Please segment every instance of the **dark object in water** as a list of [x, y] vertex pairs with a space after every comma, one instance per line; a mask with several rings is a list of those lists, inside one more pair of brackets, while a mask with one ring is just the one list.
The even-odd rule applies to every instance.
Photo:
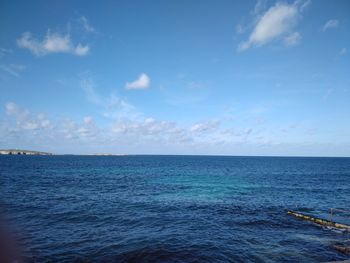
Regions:
[[342, 245], [334, 245], [333, 247], [338, 251], [343, 253], [346, 254], [350, 254], [350, 246]]
[[297, 212], [292, 211], [288, 211], [287, 213], [301, 219], [305, 220], [310, 221], [319, 225], [323, 226], [332, 227], [348, 231], [350, 231], [350, 226], [348, 225], [343, 224], [334, 222], [329, 220], [318, 218], [309, 215], [305, 215]]

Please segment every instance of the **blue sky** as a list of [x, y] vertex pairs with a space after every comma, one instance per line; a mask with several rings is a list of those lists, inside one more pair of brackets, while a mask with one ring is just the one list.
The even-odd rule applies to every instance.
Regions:
[[293, 1], [103, 1], [99, 2], [73, 1], [0, 1], [0, 148], [21, 148], [48, 151], [57, 153], [197, 154], [252, 155], [350, 156], [350, 2], [346, 0], [324, 1], [297, 0]]

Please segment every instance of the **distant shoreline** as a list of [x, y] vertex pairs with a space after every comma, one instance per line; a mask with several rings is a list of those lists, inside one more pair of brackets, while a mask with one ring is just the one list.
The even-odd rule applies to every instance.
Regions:
[[15, 149], [0, 149], [0, 155], [57, 155], [61, 156], [65, 155], [80, 156], [125, 156], [128, 154], [111, 154], [107, 153], [85, 154], [57, 154], [46, 152], [29, 150]]
[[210, 157], [252, 157], [270, 158], [268, 157], [275, 158], [350, 158], [350, 156], [307, 156], [299, 155], [301, 156], [292, 155], [288, 156], [288, 155], [282, 156], [284, 155], [265, 155], [267, 156], [259, 155], [228, 155], [224, 154], [222, 155], [218, 154], [214, 155], [210, 154], [143, 154], [126, 154], [122, 153], [120, 154], [102, 153], [84, 154], [62, 153], [54, 153], [38, 151], [29, 150], [11, 149], [0, 149], [0, 155], [39, 155], [62, 156], [187, 156]]
[[52, 153], [36, 151], [27, 150], [13, 149], [1, 149], [0, 151], [0, 155], [53, 155]]

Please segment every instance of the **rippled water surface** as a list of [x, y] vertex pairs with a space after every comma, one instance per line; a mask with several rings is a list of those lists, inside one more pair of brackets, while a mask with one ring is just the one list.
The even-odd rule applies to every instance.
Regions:
[[29, 262], [178, 262], [320, 262], [347, 259], [347, 256], [335, 250], [333, 244], [350, 238], [349, 234], [321, 228], [287, 215], [285, 209], [295, 209], [314, 214], [327, 214], [330, 208], [349, 210], [350, 198], [350, 158], [287, 158], [265, 157], [152, 156], [0, 156], [0, 199], [5, 215], [20, 232], [26, 258]]

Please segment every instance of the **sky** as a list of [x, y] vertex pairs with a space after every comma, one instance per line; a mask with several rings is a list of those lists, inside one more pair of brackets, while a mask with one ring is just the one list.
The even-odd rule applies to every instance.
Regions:
[[1, 0], [0, 8], [0, 148], [14, 148], [46, 151], [59, 154], [71, 153], [76, 154], [177, 154], [301, 156], [350, 156], [350, 0], [233, 1], [229, 0], [211, 1], [171, 0], [129, 1], [31, 1]]

